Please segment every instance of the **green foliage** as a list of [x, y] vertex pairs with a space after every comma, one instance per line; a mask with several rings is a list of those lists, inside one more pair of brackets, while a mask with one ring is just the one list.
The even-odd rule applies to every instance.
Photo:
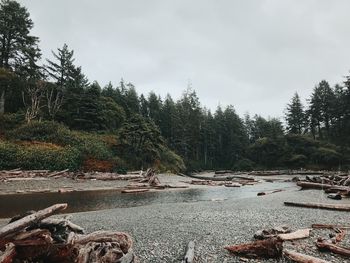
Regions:
[[238, 160], [233, 167], [232, 170], [237, 171], [252, 171], [255, 167], [255, 163], [252, 161], [248, 159], [244, 158], [245, 159]]
[[23, 169], [41, 169], [58, 170], [67, 169], [76, 170], [80, 167], [81, 161], [81, 156], [79, 151], [72, 147], [59, 147], [54, 145], [42, 144], [16, 144], [8, 142], [0, 141], [0, 169], [11, 169], [19, 167]]
[[74, 147], [79, 150], [83, 158], [110, 159], [113, 155], [111, 150], [108, 146], [107, 143], [103, 141], [102, 137], [96, 134], [92, 134], [81, 132], [71, 131], [65, 126], [56, 122], [47, 121], [45, 122], [35, 122], [28, 123], [23, 125], [17, 129], [10, 133], [10, 138], [25, 141], [35, 141], [46, 142], [55, 144], [63, 146], [69, 146]]
[[304, 111], [303, 106], [300, 100], [298, 93], [295, 93], [295, 94], [291, 101], [287, 106], [286, 119], [288, 132], [296, 134], [302, 134], [306, 125], [306, 115]]
[[12, 169], [17, 168], [18, 164], [17, 158], [18, 148], [17, 146], [8, 142], [0, 140], [0, 169]]
[[4, 133], [8, 131], [16, 128], [22, 125], [22, 124], [24, 120], [24, 114], [23, 114], [20, 112], [16, 113], [6, 114], [0, 114], [0, 133]]
[[272, 168], [281, 167], [284, 162], [284, 158], [289, 155], [286, 150], [286, 146], [284, 138], [282, 137], [275, 139], [265, 137], [259, 139], [253, 144], [249, 147], [248, 152], [248, 156], [249, 154], [251, 160], [265, 168]]

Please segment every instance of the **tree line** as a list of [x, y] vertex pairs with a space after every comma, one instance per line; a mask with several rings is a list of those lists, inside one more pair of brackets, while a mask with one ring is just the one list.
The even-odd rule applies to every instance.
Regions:
[[0, 8], [0, 115], [15, 115], [26, 123], [49, 121], [63, 124], [71, 129], [94, 133], [114, 134], [122, 145], [118, 153], [129, 158], [137, 157], [150, 163], [157, 162], [159, 149], [163, 147], [169, 148], [181, 157], [189, 170], [214, 169], [232, 169], [241, 170], [275, 168], [346, 168], [349, 163], [350, 129], [350, 76], [346, 77], [344, 83], [331, 87], [327, 81], [323, 80], [316, 85], [305, 106], [296, 92], [285, 108], [285, 124], [278, 118], [265, 118], [259, 115], [251, 116], [247, 114], [242, 118], [237, 114], [233, 106], [219, 107], [213, 112], [202, 105], [195, 91], [189, 87], [183, 93], [180, 99], [174, 100], [169, 93], [164, 99], [152, 91], [148, 94], [138, 94], [134, 85], [122, 79], [116, 86], [110, 83], [102, 88], [97, 81], [90, 82], [84, 74], [81, 66], [76, 65], [73, 51], [66, 44], [52, 52], [52, 58], [47, 58], [43, 64], [38, 37], [30, 35], [34, 24], [27, 9], [16, 1], [2, 0]]

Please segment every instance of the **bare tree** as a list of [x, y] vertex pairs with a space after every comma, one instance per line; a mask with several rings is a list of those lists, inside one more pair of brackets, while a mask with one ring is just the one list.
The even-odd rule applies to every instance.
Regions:
[[46, 88], [46, 97], [48, 112], [52, 120], [54, 120], [58, 111], [59, 111], [63, 103], [64, 98], [64, 94], [62, 89], [56, 85], [51, 83], [49, 83]]
[[27, 82], [25, 85], [24, 91], [22, 93], [23, 102], [25, 106], [26, 109], [25, 118], [28, 124], [29, 123], [39, 115], [40, 109], [42, 107], [41, 102], [43, 96], [45, 92], [46, 86], [46, 85], [45, 81], [39, 80], [35, 82]]

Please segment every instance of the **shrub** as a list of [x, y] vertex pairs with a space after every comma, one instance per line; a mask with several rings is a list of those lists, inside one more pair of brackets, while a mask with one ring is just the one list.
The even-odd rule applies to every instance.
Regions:
[[25, 141], [38, 141], [51, 143], [63, 146], [70, 146], [75, 148], [79, 150], [84, 158], [89, 159], [87, 158], [101, 159], [109, 159], [113, 156], [111, 150], [108, 145], [108, 143], [104, 141], [102, 135], [92, 134], [83, 132], [71, 131], [65, 126], [61, 124], [56, 122], [46, 121], [42, 122], [34, 121], [30, 123], [22, 125], [22, 126], [14, 130], [11, 134], [11, 138], [13, 139]]
[[23, 169], [37, 169], [60, 170], [66, 169], [77, 170], [81, 164], [81, 156], [79, 151], [73, 147], [68, 146], [66, 147], [58, 147], [60, 146], [44, 143], [28, 143], [16, 144], [9, 142], [0, 141], [0, 169], [22, 168]]
[[14, 144], [13, 144], [0, 140], [0, 169], [9, 169], [18, 168], [15, 166], [18, 166], [17, 161], [17, 157], [18, 147]]
[[18, 127], [23, 123], [24, 119], [24, 114], [20, 113], [13, 113], [11, 114], [0, 114], [0, 133], [5, 133]]

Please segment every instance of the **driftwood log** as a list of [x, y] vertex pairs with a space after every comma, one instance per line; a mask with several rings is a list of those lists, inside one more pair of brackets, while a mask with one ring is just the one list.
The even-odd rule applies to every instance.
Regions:
[[39, 211], [35, 213], [22, 218], [5, 226], [1, 229], [0, 230], [0, 239], [5, 237], [10, 234], [14, 233], [23, 229], [29, 226], [35, 222], [39, 221], [47, 217], [48, 217], [57, 212], [63, 210], [67, 208], [67, 204], [57, 204], [44, 209]]
[[129, 263], [134, 262], [134, 254], [132, 250], [133, 243], [131, 237], [126, 233], [111, 231], [99, 231], [84, 235], [81, 227], [71, 222], [65, 218], [47, 218], [49, 216], [66, 208], [68, 204], [58, 204], [36, 212], [30, 212], [22, 216], [15, 217], [9, 224], [0, 229], [0, 263], [23, 262], [29, 262], [76, 263], [86, 263], [90, 262], [103, 263]]
[[311, 256], [296, 252], [297, 251], [288, 250], [284, 250], [283, 253], [284, 256], [291, 260], [295, 262], [302, 263], [331, 263], [328, 261], [324, 260]]
[[350, 257], [350, 249], [339, 246], [330, 242], [329, 241], [320, 239], [316, 242], [316, 246], [317, 246], [319, 250], [324, 251], [329, 251], [333, 253], [341, 255], [346, 257]]
[[225, 249], [236, 255], [238, 255], [253, 258], [279, 258], [282, 256], [283, 242], [281, 239], [277, 238], [268, 238], [270, 239], [263, 240], [259, 240], [254, 242], [243, 244], [238, 245], [226, 246]]
[[278, 236], [281, 240], [285, 241], [289, 241], [301, 239], [309, 237], [310, 233], [310, 229], [302, 229], [289, 233], [279, 234]]

